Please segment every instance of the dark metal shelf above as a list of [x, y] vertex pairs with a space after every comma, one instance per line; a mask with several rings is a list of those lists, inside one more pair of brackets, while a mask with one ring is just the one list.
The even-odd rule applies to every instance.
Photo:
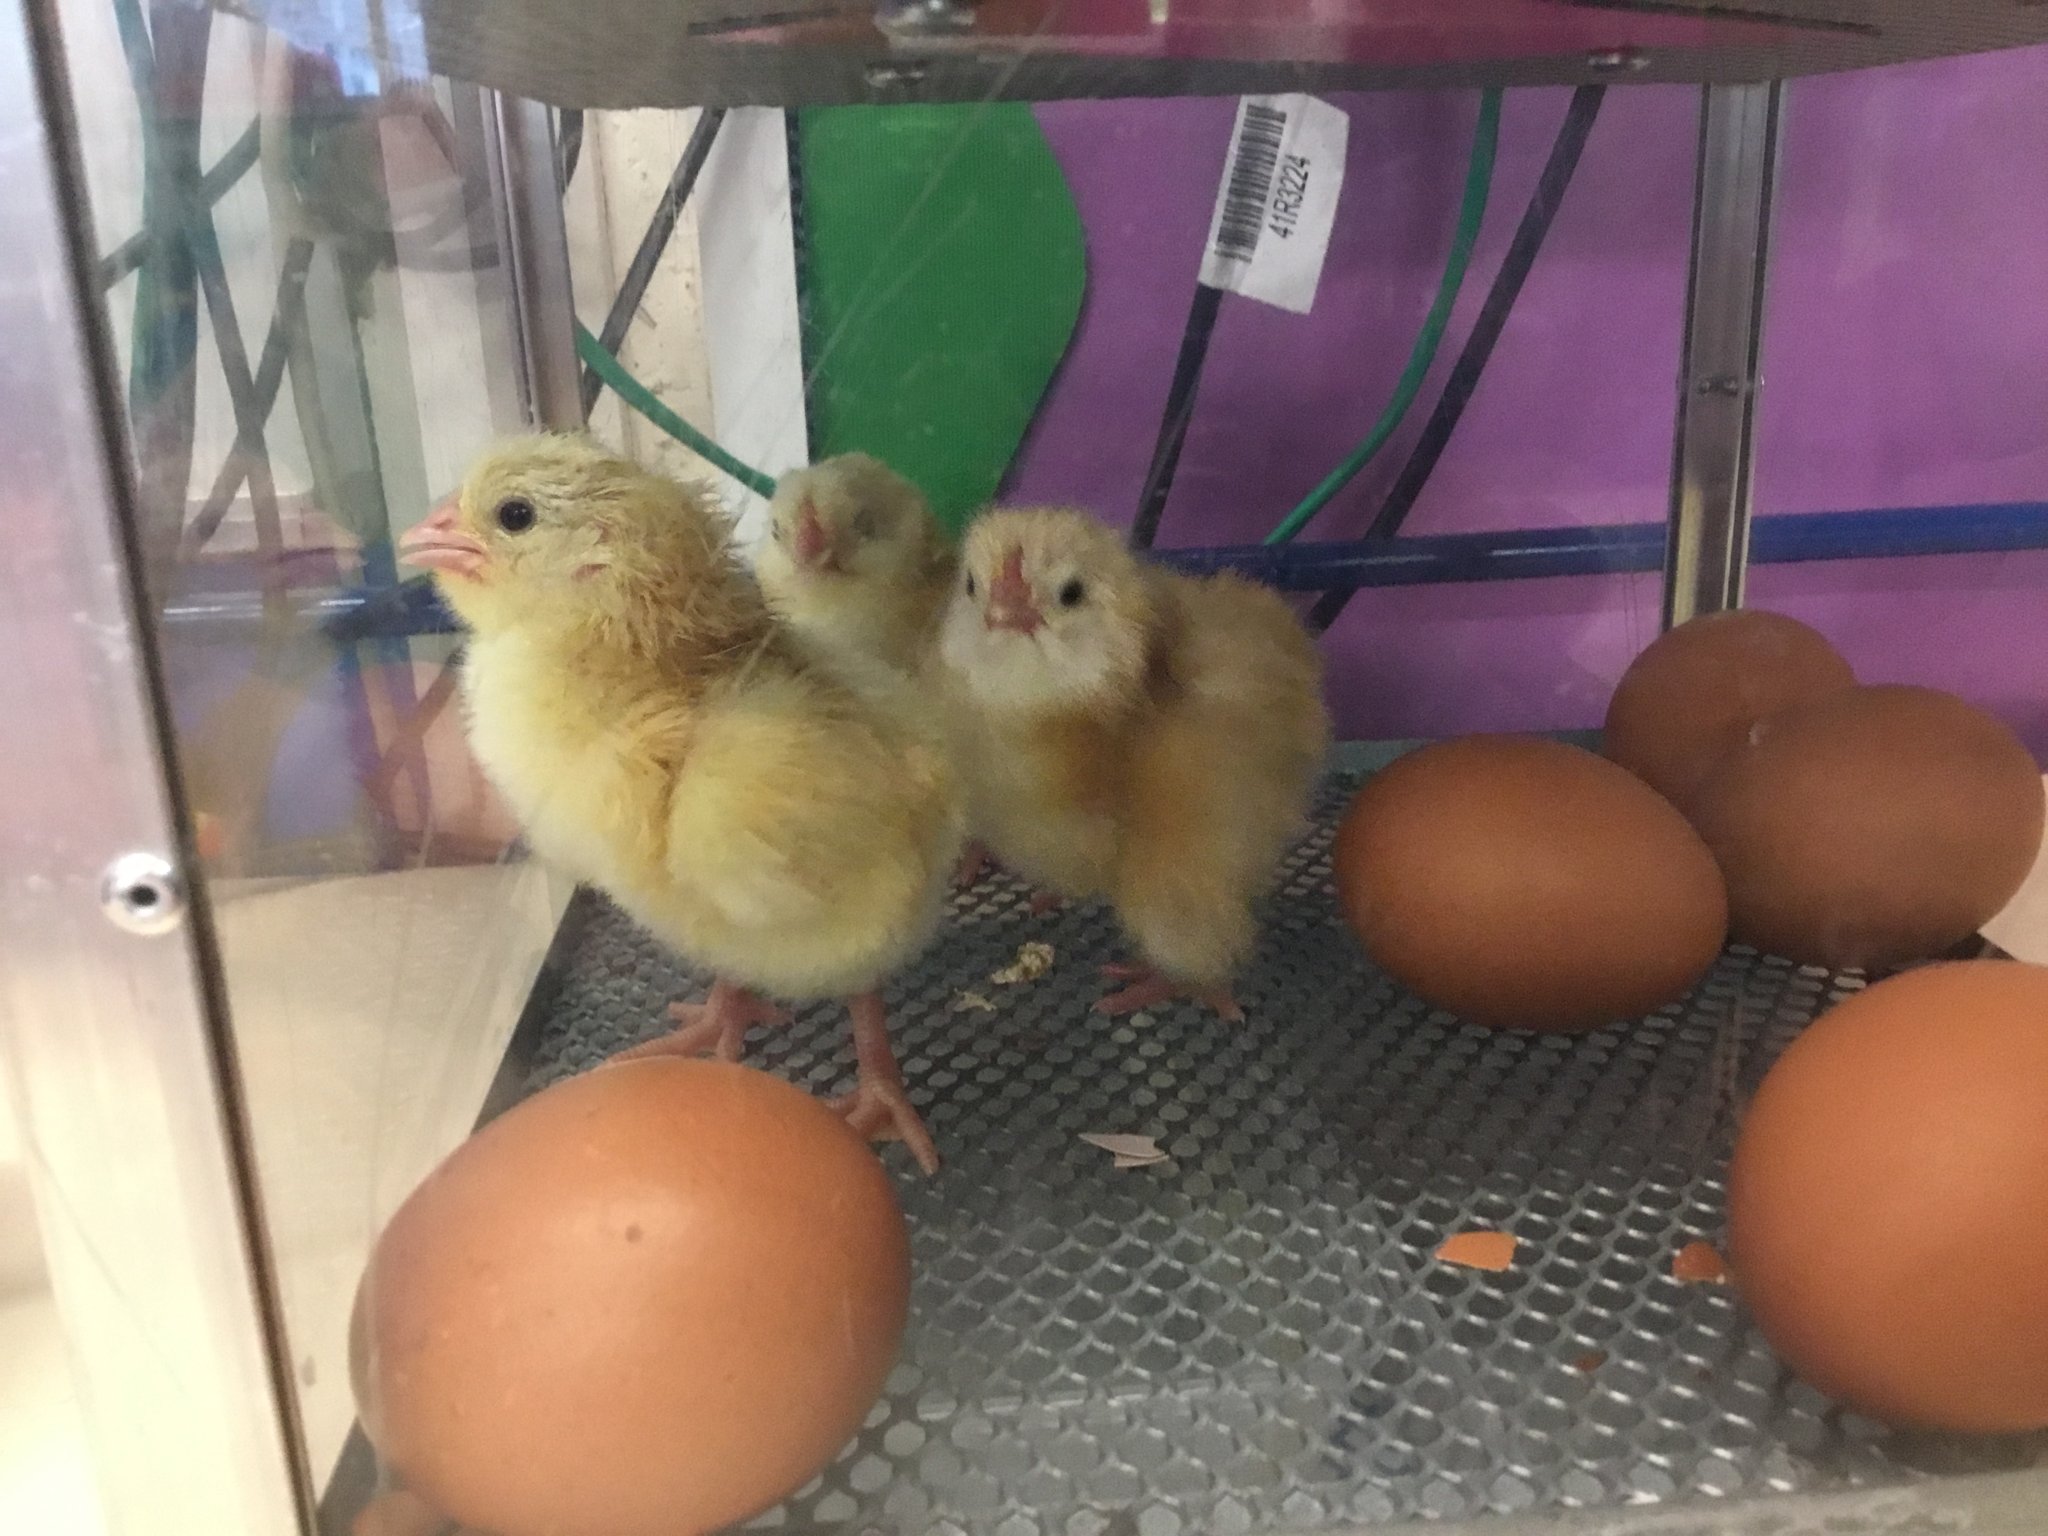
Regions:
[[355, 8], [329, 0], [215, 0], [223, 7], [267, 24], [303, 49], [335, 58], [345, 77], [372, 86], [380, 70], [445, 74], [569, 108], [619, 108], [1102, 97], [1444, 86], [1572, 84], [1606, 80], [1731, 83], [1821, 73], [2048, 42], [2048, 0], [1349, 0], [984, 0], [881, 0], [881, 7], [836, 0], [376, 0]]

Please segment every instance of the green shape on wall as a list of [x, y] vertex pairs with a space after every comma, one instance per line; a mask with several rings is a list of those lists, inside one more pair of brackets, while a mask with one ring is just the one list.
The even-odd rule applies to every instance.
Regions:
[[859, 449], [885, 460], [924, 489], [940, 519], [954, 531], [994, 496], [1068, 347], [1087, 283], [1083, 229], [1069, 187], [1028, 104], [813, 108], [798, 116], [805, 352], [812, 446], [817, 458]]

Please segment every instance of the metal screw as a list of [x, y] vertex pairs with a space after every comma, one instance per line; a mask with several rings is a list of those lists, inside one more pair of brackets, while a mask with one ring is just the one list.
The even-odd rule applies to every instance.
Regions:
[[136, 851], [121, 855], [108, 866], [102, 877], [100, 894], [103, 910], [115, 925], [133, 934], [154, 935], [172, 931], [182, 923], [186, 904], [184, 887], [175, 865], [157, 853]]
[[1636, 73], [1648, 68], [1649, 56], [1632, 46], [1592, 51], [1586, 56], [1587, 67], [1595, 71], [1605, 73]]
[[883, 0], [876, 10], [876, 24], [885, 33], [911, 36], [960, 33], [973, 30], [975, 20], [972, 7], [954, 0]]
[[865, 81], [872, 92], [883, 93], [914, 88], [924, 81], [929, 71], [925, 64], [911, 61], [871, 62], [864, 71]]

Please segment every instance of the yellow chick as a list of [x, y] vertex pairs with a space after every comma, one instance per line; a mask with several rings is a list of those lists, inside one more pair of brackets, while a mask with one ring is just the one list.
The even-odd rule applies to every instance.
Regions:
[[1047, 509], [991, 511], [970, 528], [960, 557], [961, 575], [942, 623], [939, 654], [974, 833], [1019, 874], [1071, 898], [1107, 897], [1145, 961], [1107, 970], [1129, 984], [1096, 1005], [1114, 1015], [1186, 995], [1240, 1018], [1230, 982], [1256, 943], [1253, 903], [1270, 885], [1324, 767], [1330, 737], [1316, 650], [1289, 606], [1272, 591], [1226, 574], [1197, 580], [1140, 562], [1111, 531], [1080, 512]]
[[772, 608], [816, 656], [835, 667], [860, 667], [875, 661], [900, 678], [915, 673], [929, 649], [953, 578], [954, 552], [915, 485], [872, 457], [857, 453], [838, 456], [790, 473], [780, 481], [770, 505], [771, 533], [755, 559], [758, 579]]
[[[867, 454], [843, 454], [784, 476], [771, 502], [771, 535], [755, 558], [756, 575], [774, 611], [814, 657], [868, 690], [920, 679], [932, 665], [939, 623], [956, 574], [957, 555], [914, 484]], [[959, 886], [975, 886], [989, 866], [987, 849], [971, 842], [956, 873]], [[1046, 911], [1051, 900], [1042, 893], [1031, 901], [1034, 912]]]
[[630, 1054], [712, 1052], [736, 1060], [748, 1027], [788, 1021], [763, 998], [849, 997], [860, 1080], [838, 1106], [863, 1134], [904, 1139], [927, 1172], [938, 1166], [932, 1140], [905, 1095], [876, 987], [920, 948], [934, 927], [962, 834], [958, 787], [946, 753], [929, 730], [808, 661], [778, 627], [733, 553], [725, 520], [705, 493], [646, 471], [580, 436], [540, 436], [505, 443], [473, 466], [461, 490], [400, 542], [409, 561], [434, 571], [442, 593], [470, 632], [463, 676], [470, 743], [540, 854], [608, 893], [638, 921], [717, 978], [705, 1003], [673, 1007], [679, 1028]]

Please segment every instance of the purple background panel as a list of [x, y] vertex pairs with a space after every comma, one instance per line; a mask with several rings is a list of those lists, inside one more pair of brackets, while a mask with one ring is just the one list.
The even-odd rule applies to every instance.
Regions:
[[2048, 51], [2038, 49], [1801, 83], [1792, 92], [1764, 357], [1765, 409], [1759, 441], [1758, 504], [1764, 511], [2048, 499]]
[[[1694, 92], [1655, 89], [1613, 93], [1576, 183], [1456, 440], [1415, 514], [1416, 532], [1657, 517], [1666, 493], [1690, 210]], [[1436, 289], [1453, 224], [1477, 110], [1473, 93], [1393, 93], [1335, 97], [1352, 118], [1345, 190], [1314, 312], [1302, 317], [1249, 301], [1227, 300], [1215, 332], [1162, 543], [1234, 542], [1263, 535], [1365, 434], [1391, 391]], [[1234, 111], [1234, 99], [1047, 104], [1039, 115], [1073, 186], [1089, 241], [1089, 295], [1073, 346], [1012, 481], [1019, 498], [1070, 500], [1127, 520], [1142, 481], [1192, 291]], [[1405, 432], [1323, 513], [1314, 530], [1324, 537], [1355, 531], [1381, 499], [1447, 371], [1562, 119], [1566, 92], [1510, 93], [1489, 214], [1450, 336]]]
[[[1758, 509], [1800, 511], [2048, 498], [2048, 49], [1799, 82], [1792, 88], [1767, 334]], [[1418, 534], [1661, 519], [1666, 504], [1690, 215], [1697, 91], [1657, 87], [1612, 90], [1572, 190], [1471, 406], [1408, 526]], [[1238, 543], [1259, 538], [1360, 438], [1387, 398], [1435, 287], [1451, 229], [1477, 105], [1470, 92], [1336, 96], [1352, 120], [1345, 193], [1314, 313], [1304, 318], [1235, 298], [1224, 303], [1161, 543]], [[1089, 231], [1090, 291], [1073, 347], [1012, 474], [1011, 500], [1071, 502], [1127, 522], [1144, 474], [1193, 283], [1235, 105], [1214, 100], [1049, 103], [1038, 110]], [[1326, 639], [1332, 697], [1344, 737], [1389, 738], [1596, 725], [1618, 673], [1658, 628], [1655, 578], [1613, 576], [1366, 592]], [[1830, 633], [1867, 679], [1929, 681], [1995, 708], [2048, 749], [2048, 683], [2036, 658], [2048, 640], [2048, 555], [2018, 554], [1758, 570], [1751, 600], [1801, 615]], [[1565, 91], [1510, 92], [1492, 201], [1471, 277], [1437, 366], [1401, 435], [1318, 519], [1314, 537], [1358, 531], [1397, 472], [1480, 302], [1564, 113]]]

